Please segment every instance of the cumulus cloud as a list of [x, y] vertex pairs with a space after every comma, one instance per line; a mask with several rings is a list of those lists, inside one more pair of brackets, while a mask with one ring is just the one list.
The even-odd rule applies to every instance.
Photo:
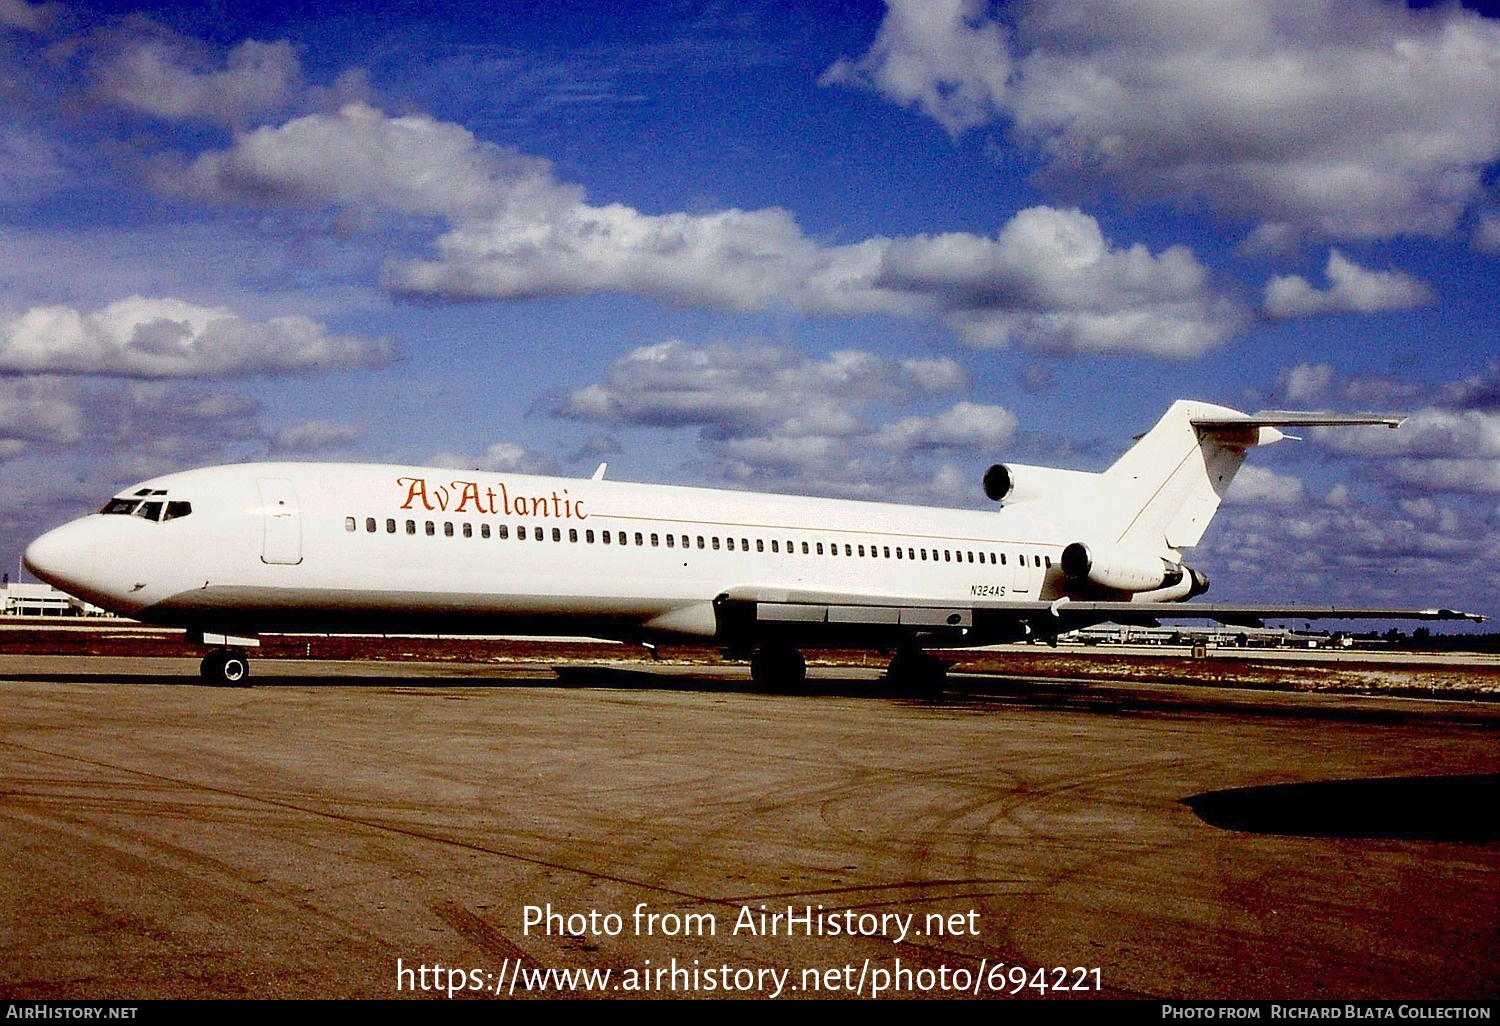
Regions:
[[1372, 313], [1380, 311], [1403, 310], [1432, 303], [1435, 298], [1430, 288], [1417, 278], [1400, 271], [1379, 271], [1362, 268], [1334, 248], [1330, 253], [1326, 271], [1330, 287], [1320, 291], [1302, 277], [1295, 275], [1275, 276], [1266, 286], [1263, 308], [1267, 316], [1277, 319], [1286, 319], [1342, 312]]
[[1238, 471], [1225, 498], [1227, 502], [1238, 504], [1294, 505], [1304, 501], [1304, 488], [1302, 480], [1294, 476], [1279, 474], [1263, 467], [1247, 464]]
[[857, 61], [840, 59], [823, 74], [820, 83], [848, 85], [877, 91], [901, 104], [921, 110], [955, 136], [993, 119], [1002, 108], [1010, 62], [1004, 29], [985, 16], [986, 0], [923, 0], [917, 3], [892, 3], [869, 52]]
[[1079, 211], [1036, 206], [1016, 214], [993, 240], [965, 233], [895, 240], [887, 246], [875, 284], [883, 290], [919, 298], [941, 311], [963, 340], [982, 347], [1017, 343], [1043, 350], [1081, 352], [1131, 352], [1180, 357], [1194, 356], [1215, 345], [1239, 328], [1244, 317], [1237, 302], [1213, 289], [1208, 272], [1185, 247], [1174, 246], [1155, 256], [1140, 244], [1120, 248], [1109, 244], [1095, 219]]
[[1292, 403], [1309, 403], [1317, 401], [1328, 388], [1334, 377], [1335, 371], [1334, 366], [1327, 364], [1299, 364], [1283, 372], [1278, 383], [1280, 392]]
[[[1133, 195], [1201, 201], [1230, 216], [1297, 226], [1337, 237], [1386, 237], [1402, 233], [1447, 234], [1463, 212], [1483, 195], [1485, 169], [1500, 157], [1500, 23], [1454, 4], [1416, 11], [1400, 4], [1337, 0], [1153, 0], [1125, 5], [1108, 0], [1037, 0], [1008, 9], [1011, 32], [970, 5], [957, 17], [940, 17], [922, 0], [888, 0], [888, 13], [869, 55], [834, 66], [826, 80], [869, 85], [904, 105], [930, 94], [982, 98], [953, 113], [940, 104], [923, 109], [953, 131], [1005, 116], [1019, 138], [1045, 157], [1048, 175], [1060, 182], [1109, 184]], [[979, 68], [951, 54], [972, 51], [975, 39], [1008, 40], [1010, 74], [1001, 92], [992, 83], [1004, 51]]]
[[354, 103], [333, 114], [312, 115], [244, 134], [226, 151], [208, 153], [161, 179], [163, 186], [204, 200], [344, 206], [439, 218], [449, 227], [435, 239], [433, 259], [389, 259], [383, 278], [393, 292], [426, 298], [510, 300], [614, 292], [634, 293], [670, 303], [747, 312], [785, 303], [811, 315], [883, 314], [941, 318], [967, 343], [989, 346], [1017, 343], [1046, 350], [1194, 355], [1226, 338], [1245, 322], [1239, 302], [1214, 286], [1207, 271], [1184, 246], [1153, 254], [1142, 244], [1120, 246], [1106, 239], [1096, 220], [1079, 211], [1037, 207], [1020, 212], [993, 237], [965, 233], [892, 239], [880, 237], [842, 246], [824, 246], [806, 235], [791, 214], [778, 208], [650, 215], [620, 204], [589, 205], [580, 189], [557, 180], [549, 164], [475, 139], [465, 128], [421, 115], [397, 117]]
[[260, 406], [249, 397], [199, 387], [157, 382], [103, 382], [85, 379], [42, 376], [23, 378], [0, 378], [0, 458], [82, 452], [112, 460], [120, 476], [131, 479], [187, 466], [209, 457], [229, 455], [236, 444], [247, 444], [251, 453], [260, 451], [263, 438], [256, 420]]
[[120, 106], [167, 120], [238, 124], [255, 117], [278, 113], [287, 108], [303, 87], [301, 63], [291, 44], [285, 41], [261, 42], [249, 39], [230, 50], [219, 67], [200, 42], [136, 21], [134, 30], [100, 61], [96, 70], [98, 94]]
[[1472, 244], [1476, 250], [1487, 253], [1500, 253], [1500, 213], [1488, 212], [1480, 218], [1473, 235]]
[[433, 456], [430, 461], [432, 465], [454, 469], [475, 470], [498, 473], [545, 474], [554, 472], [555, 466], [551, 459], [528, 451], [523, 447], [514, 443], [501, 441], [493, 443], [482, 453], [475, 455], [456, 454], [444, 452]]
[[42, 33], [48, 31], [64, 13], [64, 5], [57, 3], [30, 3], [26, 0], [0, 0], [0, 26], [21, 30], [32, 33]]
[[324, 419], [316, 419], [280, 427], [272, 433], [268, 446], [272, 453], [301, 454], [321, 452], [346, 447], [358, 439], [360, 431], [354, 426]]
[[[1486, 610], [1500, 577], [1493, 569], [1497, 553], [1493, 534], [1481, 517], [1463, 508], [1440, 502], [1411, 504], [1385, 501], [1348, 501], [1341, 505], [1308, 503], [1293, 507], [1228, 504], [1191, 561], [1209, 572], [1223, 600], [1306, 601], [1309, 595], [1325, 596], [1329, 603], [1349, 605], [1387, 604], [1399, 607], [1429, 607], [1437, 604]], [[1451, 571], [1458, 564], [1471, 570], [1456, 578]]]
[[352, 336], [329, 336], [321, 324], [301, 316], [276, 317], [264, 322], [247, 321], [226, 308], [201, 307], [178, 300], [131, 297], [88, 314], [66, 306], [38, 307], [0, 324], [0, 373], [106, 375], [145, 378], [161, 378], [303, 373], [383, 365], [390, 357], [389, 343]]
[[1315, 429], [1314, 435], [1321, 443], [1337, 452], [1368, 457], [1500, 458], [1500, 413], [1471, 410], [1429, 409], [1414, 412], [1396, 431], [1383, 428]]
[[673, 340], [636, 350], [614, 365], [602, 382], [576, 390], [559, 400], [555, 412], [567, 418], [616, 427], [696, 427], [720, 477], [736, 484], [778, 490], [832, 493], [868, 498], [943, 499], [976, 498], [978, 471], [954, 466], [958, 459], [978, 466], [982, 454], [1009, 440], [1018, 428], [1015, 416], [1003, 407], [960, 401], [936, 412], [882, 419], [886, 411], [960, 392], [968, 385], [964, 371], [949, 359], [895, 359], [857, 351], [835, 352], [820, 360], [780, 347], [720, 344], [697, 347]]

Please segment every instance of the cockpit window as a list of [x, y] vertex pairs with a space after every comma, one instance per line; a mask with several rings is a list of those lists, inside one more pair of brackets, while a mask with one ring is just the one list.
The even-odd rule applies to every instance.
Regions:
[[193, 513], [190, 501], [180, 500], [169, 501], [155, 498], [166, 494], [164, 490], [144, 492], [152, 497], [143, 501], [139, 492], [134, 496], [121, 498], [112, 498], [99, 512], [105, 515], [132, 515], [151, 521], [166, 521], [185, 517]]

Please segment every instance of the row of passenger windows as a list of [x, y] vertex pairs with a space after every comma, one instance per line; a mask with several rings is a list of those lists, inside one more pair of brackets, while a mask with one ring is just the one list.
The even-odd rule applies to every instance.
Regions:
[[[660, 548], [737, 551], [777, 553], [894, 559], [898, 560], [959, 562], [1007, 565], [1006, 553], [838, 542], [802, 541], [757, 538], [667, 534], [586, 529], [532, 526], [517, 525], [514, 532], [516, 540], [527, 540], [577, 543]], [[467, 523], [421, 521], [404, 520], [405, 534], [435, 537], [440, 529], [444, 537], [476, 537], [475, 524]], [[511, 536], [509, 524], [480, 523], [477, 534], [478, 538], [508, 540]], [[1018, 564], [1051, 567], [1051, 556], [1016, 554]], [[403, 525], [394, 518], [385, 518], [383, 527], [386, 534], [402, 533]], [[362, 525], [366, 533], [378, 533], [382, 526], [377, 518], [365, 517]], [[345, 520], [345, 531], [353, 533], [359, 530], [359, 519], [350, 515]]]

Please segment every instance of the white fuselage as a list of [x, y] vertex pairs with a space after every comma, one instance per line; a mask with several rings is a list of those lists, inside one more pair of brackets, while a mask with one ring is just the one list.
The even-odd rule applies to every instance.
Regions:
[[1023, 508], [971, 511], [638, 484], [392, 466], [281, 463], [216, 467], [163, 476], [130, 489], [124, 496], [156, 507], [84, 517], [45, 535], [27, 550], [27, 563], [40, 577], [113, 611], [156, 623], [241, 632], [341, 629], [561, 633], [631, 638], [716, 635], [714, 599], [730, 588], [808, 590], [939, 603], [1049, 600], [1067, 592], [1058, 564], [1061, 550], [1078, 536], [1078, 525]]

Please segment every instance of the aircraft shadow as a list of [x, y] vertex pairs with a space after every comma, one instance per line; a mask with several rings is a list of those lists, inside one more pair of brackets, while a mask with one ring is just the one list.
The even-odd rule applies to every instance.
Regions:
[[1202, 793], [1182, 800], [1206, 823], [1224, 829], [1279, 836], [1419, 840], [1482, 843], [1500, 841], [1500, 774], [1351, 779], [1241, 788]]

